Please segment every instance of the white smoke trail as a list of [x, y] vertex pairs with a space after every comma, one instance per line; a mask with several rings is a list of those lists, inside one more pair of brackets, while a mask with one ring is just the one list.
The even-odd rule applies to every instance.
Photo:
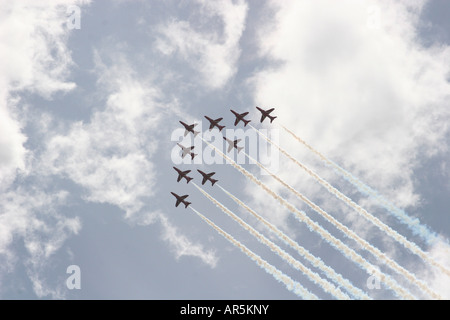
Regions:
[[207, 223], [225, 238], [238, 248], [250, 258], [254, 261], [263, 269], [268, 273], [272, 275], [275, 279], [284, 284], [288, 290], [294, 293], [298, 296], [304, 299], [309, 300], [318, 300], [317, 296], [310, 292], [299, 283], [295, 281], [273, 266], [256, 254], [249, 249], [220, 228], [210, 220], [208, 219], [198, 211], [191, 206], [190, 205], [191, 210], [192, 210], [203, 220]]
[[436, 233], [432, 231], [425, 225], [421, 224], [419, 219], [410, 217], [405, 211], [397, 207], [377, 192], [347, 171], [315, 149], [287, 128], [281, 125], [281, 127], [295, 139], [306, 147], [316, 155], [324, 162], [358, 189], [362, 193], [374, 199], [391, 214], [395, 217], [403, 224], [407, 226], [416, 235], [420, 236], [428, 245], [432, 245], [442, 240]]
[[326, 280], [322, 279], [318, 274], [312, 271], [290, 255], [255, 229], [249, 225], [240, 218], [216, 199], [209, 194], [204, 189], [193, 183], [196, 188], [214, 204], [251, 234], [261, 243], [269, 247], [273, 252], [279, 256], [294, 268], [305, 274], [310, 280], [321, 287], [324, 291], [329, 293], [338, 299], [343, 300], [350, 300], [349, 296], [344, 293], [338, 288]]
[[372, 299], [367, 294], [360, 289], [353, 286], [350, 281], [344, 278], [333, 269], [325, 264], [320, 258], [316, 257], [303, 247], [298, 244], [275, 226], [266, 220], [243, 202], [221, 186], [217, 184], [218, 187], [239, 205], [245, 209], [255, 217], [260, 222], [264, 224], [267, 228], [273, 232], [286, 244], [297, 251], [300, 255], [306, 259], [314, 266], [324, 272], [326, 276], [345, 289], [356, 298], [367, 300]]
[[325, 240], [341, 252], [348, 258], [356, 263], [370, 274], [376, 276], [382, 282], [392, 289], [398, 297], [409, 300], [416, 299], [412, 294], [402, 287], [393, 279], [389, 275], [379, 272], [378, 269], [371, 264], [361, 256], [338, 239], [333, 236], [317, 223], [312, 220], [303, 212], [294, 207], [294, 206], [273, 191], [267, 186], [244, 168], [201, 137], [202, 140], [217, 152], [235, 168], [244, 175], [262, 188], [275, 199], [278, 201], [303, 222], [307, 225], [310, 230], [316, 232]]
[[417, 255], [425, 262], [434, 267], [436, 267], [449, 276], [450, 276], [450, 271], [440, 264], [431, 258], [420, 248], [416, 244], [411, 242], [394, 230], [375, 217], [338, 190], [306, 166], [294, 158], [289, 153], [266, 136], [253, 126], [250, 125], [255, 131], [267, 141], [280, 150], [283, 154], [297, 165], [304, 170], [331, 193], [354, 209], [365, 218], [371, 222], [381, 230], [393, 238], [413, 253]]
[[243, 151], [243, 153], [248, 159], [255, 162], [258, 166], [279, 182], [304, 202], [312, 209], [319, 213], [337, 228], [347, 236], [357, 242], [360, 246], [374, 255], [378, 259], [400, 274], [401, 274], [412, 283], [413, 283], [423, 291], [433, 298], [436, 299], [443, 299], [440, 295], [431, 290], [425, 283], [415, 277], [415, 275], [402, 267], [383, 253], [377, 248], [368, 243], [368, 242], [360, 237], [354, 232], [345, 226], [305, 196], [296, 190], [260, 163]]

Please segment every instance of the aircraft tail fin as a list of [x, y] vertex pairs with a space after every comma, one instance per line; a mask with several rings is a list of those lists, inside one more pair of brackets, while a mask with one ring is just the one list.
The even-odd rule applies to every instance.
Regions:
[[192, 153], [191, 153], [191, 160], [195, 159], [193, 158], [198, 154]]
[[211, 179], [212, 185], [213, 187], [215, 183], [219, 181], [216, 179]]
[[186, 208], [192, 203], [190, 202], [185, 202], [184, 205], [185, 203], [185, 208]]
[[268, 116], [270, 119], [271, 124], [272, 122], [275, 118], [278, 118], [275, 116]]
[[222, 126], [218, 125], [219, 129], [219, 133], [220, 132], [226, 127], [224, 126]]
[[194, 129], [194, 139], [200, 132], [199, 131], [195, 131]]
[[186, 177], [186, 180], [188, 184], [192, 179], [193, 181], [193, 177]]
[[244, 124], [244, 128], [251, 120], [243, 120]]
[[243, 149], [245, 148], [243, 147], [237, 147], [238, 153]]

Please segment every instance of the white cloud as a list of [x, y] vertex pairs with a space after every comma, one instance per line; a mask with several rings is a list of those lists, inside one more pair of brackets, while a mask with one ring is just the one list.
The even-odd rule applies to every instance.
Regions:
[[[252, 80], [255, 102], [262, 106], [274, 106], [280, 121], [322, 152], [341, 163], [370, 184], [388, 194], [399, 206], [418, 205], [419, 198], [414, 189], [412, 171], [417, 163], [422, 158], [446, 148], [444, 139], [448, 126], [449, 113], [447, 108], [450, 88], [447, 78], [450, 68], [450, 47], [438, 44], [430, 48], [421, 47], [416, 32], [417, 22], [423, 2], [418, 3], [382, 1], [348, 1], [344, 3], [324, 0], [311, 2], [285, 2], [272, 4], [277, 10], [275, 21], [261, 32], [260, 48], [262, 53], [280, 63], [280, 67], [272, 67], [256, 74]], [[288, 149], [292, 152], [302, 149], [301, 145], [291, 142]], [[374, 7], [379, 14], [373, 28], [373, 18]], [[293, 139], [285, 138], [286, 146]]]
[[95, 111], [88, 122], [78, 122], [70, 126], [67, 133], [55, 134], [49, 139], [47, 150], [43, 157], [41, 170], [67, 177], [84, 188], [88, 193], [86, 197], [89, 201], [115, 205], [126, 212], [126, 218], [137, 223], [146, 225], [160, 220], [163, 231], [163, 238], [172, 247], [177, 258], [188, 255], [198, 257], [208, 265], [215, 266], [217, 260], [213, 253], [205, 251], [201, 245], [195, 244], [177, 230], [161, 212], [143, 216], [143, 207], [150, 204], [157, 195], [157, 170], [152, 160], [159, 152], [159, 133], [166, 114], [169, 110], [179, 113], [177, 105], [159, 102], [161, 95], [153, 83], [138, 77], [123, 55], [117, 54], [114, 59], [115, 63], [109, 66], [105, 66], [98, 53], [95, 54], [96, 70], [99, 77], [99, 90], [106, 95], [106, 106]]
[[[196, 1], [200, 6], [200, 18], [194, 22], [174, 20], [160, 27], [159, 31], [161, 35], [156, 42], [156, 48], [165, 55], [169, 55], [178, 54], [187, 64], [200, 73], [202, 84], [211, 88], [215, 89], [223, 87], [226, 83], [235, 73], [237, 69], [237, 62], [240, 55], [239, 41], [244, 30], [247, 11], [248, 8], [244, 1], [231, 1], [225, 0], [212, 2], [211, 1]], [[214, 28], [211, 31], [211, 25], [217, 24], [217, 17], [224, 28]], [[205, 22], [201, 30], [195, 30], [199, 20]]]
[[58, 249], [69, 235], [77, 233], [80, 226], [77, 219], [62, 216], [52, 210], [64, 201], [64, 193], [50, 194], [35, 190], [30, 185], [20, 187], [11, 185], [18, 175], [26, 175], [30, 170], [30, 158], [33, 153], [24, 146], [27, 138], [23, 131], [27, 119], [21, 118], [22, 110], [20, 94], [24, 92], [31, 92], [49, 99], [56, 92], [66, 92], [74, 88], [75, 84], [67, 81], [72, 61], [67, 45], [69, 30], [66, 26], [66, 7], [73, 4], [80, 5], [88, 3], [88, 1], [0, 1], [0, 186], [0, 230], [0, 256], [5, 261], [0, 272], [10, 272], [17, 261], [16, 254], [11, 251], [9, 247], [15, 237], [22, 238], [28, 255], [23, 262], [27, 265], [27, 272], [32, 273], [46, 263], [47, 259]]
[[94, 112], [89, 122], [78, 122], [72, 125], [67, 133], [57, 134], [51, 137], [48, 144], [47, 152], [44, 157], [45, 170], [68, 177], [75, 182], [89, 190], [87, 200], [103, 203], [110, 203], [116, 205], [125, 211], [130, 216], [141, 209], [143, 204], [142, 198], [154, 195], [155, 180], [153, 163], [149, 160], [156, 151], [158, 146], [156, 140], [151, 138], [156, 131], [158, 124], [159, 116], [157, 111], [160, 106], [156, 101], [158, 94], [155, 88], [146, 85], [133, 78], [132, 71], [129, 67], [123, 64], [107, 69], [97, 57], [97, 71], [100, 76], [99, 82], [107, 96], [105, 108]]
[[[435, 269], [431, 274], [428, 269], [428, 274], [424, 275], [429, 279], [427, 279], [428, 283], [431, 283], [432, 287], [435, 291], [439, 293], [446, 299], [450, 299], [450, 277], [447, 275]], [[450, 256], [449, 254], [450, 250], [450, 246], [445, 241], [441, 241], [436, 243], [429, 251], [430, 256], [436, 261], [448, 269], [450, 269]]]
[[67, 91], [75, 88], [75, 83], [66, 81], [70, 67], [73, 65], [70, 54], [66, 44], [70, 32], [65, 23], [67, 18], [65, 8], [69, 5], [75, 4], [82, 5], [89, 1], [18, 1], [14, 2], [3, 0], [0, 4], [0, 133], [0, 178], [3, 188], [8, 185], [14, 179], [17, 169], [24, 170], [26, 151], [23, 145], [27, 139], [22, 132], [23, 123], [16, 117], [17, 105], [20, 101], [15, 95], [23, 90], [36, 93], [48, 98], [57, 91]]
[[20, 170], [25, 170], [25, 157], [27, 152], [24, 146], [27, 138], [22, 132], [22, 126], [18, 120], [13, 109], [7, 107], [8, 103], [11, 104], [11, 99], [8, 99], [4, 87], [0, 84], [3, 89], [0, 89], [0, 186], [1, 184], [0, 190], [5, 190], [15, 178], [17, 168]]
[[[448, 131], [450, 86], [448, 79], [450, 68], [450, 47], [442, 44], [436, 44], [430, 47], [423, 47], [417, 33], [420, 13], [425, 1], [418, 2], [404, 1], [321, 1], [272, 2], [271, 6], [276, 13], [275, 17], [260, 34], [261, 55], [276, 63], [256, 74], [249, 83], [253, 86], [255, 104], [264, 107], [276, 107], [277, 120], [329, 157], [393, 200], [399, 207], [420, 206], [420, 196], [417, 192], [413, 172], [417, 165], [431, 156], [446, 149], [445, 135]], [[284, 158], [280, 163], [280, 176], [307, 196], [339, 216], [360, 235], [370, 238], [371, 234], [367, 224], [352, 211], [342, 211], [325, 199], [334, 197], [323, 189], [318, 192], [315, 182], [307, 179], [302, 171], [283, 164]], [[309, 159], [307, 149], [284, 133], [281, 139], [283, 147], [300, 159]], [[397, 251], [390, 247], [392, 240], [377, 232], [389, 255], [397, 256]], [[317, 173], [325, 173], [329, 179], [336, 179], [336, 175], [308, 160], [307, 165], [314, 166]], [[280, 224], [286, 224], [285, 216], [268, 210], [267, 215]], [[269, 182], [271, 186], [278, 187], [277, 182]], [[248, 190], [253, 190], [255, 186], [248, 184]], [[256, 201], [264, 201], [261, 196]]]
[[[63, 244], [68, 237], [78, 233], [81, 227], [81, 221], [76, 217], [72, 218], [61, 214], [56, 210], [66, 202], [67, 193], [62, 191], [55, 193], [48, 193], [38, 190], [30, 190], [26, 188], [19, 188], [11, 191], [0, 193], [0, 255], [4, 260], [0, 269], [0, 278], [11, 272], [15, 264], [19, 262], [15, 253], [11, 253], [10, 246], [14, 239], [23, 239], [23, 244], [27, 254], [22, 256], [24, 264], [31, 280], [39, 278], [39, 274], [54, 254]], [[48, 290], [49, 295], [53, 290], [45, 286], [45, 282], [43, 279], [40, 283], [40, 290], [35, 292], [39, 297], [43, 297], [42, 290]]]
[[70, 5], [83, 5], [89, 1], [61, 1], [23, 1], [17, 2], [1, 1], [0, 40], [0, 74], [7, 79], [9, 88], [15, 90], [25, 89], [49, 97], [53, 92], [71, 90], [76, 84], [64, 81], [73, 62], [66, 44], [70, 32], [66, 25], [67, 16], [65, 8]]
[[184, 256], [192, 256], [200, 258], [203, 262], [213, 268], [217, 265], [218, 259], [213, 250], [206, 251], [205, 249], [201, 244], [197, 244], [188, 239], [185, 235], [181, 234], [179, 230], [174, 226], [170, 222], [166, 216], [160, 214], [159, 219], [163, 228], [163, 239], [169, 243], [173, 250], [177, 259], [178, 259]]
[[142, 214], [133, 218], [132, 220], [139, 225], [145, 226], [159, 222], [162, 228], [161, 238], [168, 243], [177, 260], [184, 256], [191, 256], [199, 258], [206, 264], [213, 268], [218, 264], [218, 258], [216, 255], [214, 250], [206, 250], [203, 245], [199, 243], [196, 243], [191, 240], [178, 229], [169, 219], [165, 214], [159, 211], [154, 211], [156, 212]]
[[[68, 178], [85, 189], [88, 201], [115, 205], [126, 212], [126, 217], [138, 223], [149, 223], [153, 221], [140, 221], [142, 214], [141, 210], [156, 194], [156, 170], [152, 158], [156, 156], [159, 145], [158, 134], [161, 130], [160, 123], [171, 110], [180, 113], [175, 104], [159, 102], [162, 98], [159, 90], [150, 81], [138, 77], [125, 58], [119, 54], [115, 55], [114, 64], [106, 66], [96, 51], [95, 56], [95, 71], [98, 76], [98, 91], [106, 105], [95, 108], [89, 121], [71, 123], [66, 127], [56, 124], [56, 120], [49, 115], [34, 119], [42, 122], [46, 130], [40, 132], [46, 147], [31, 163], [33, 167], [32, 175], [42, 180], [53, 175], [59, 175]], [[26, 270], [35, 292], [40, 297], [62, 298], [64, 290], [58, 285], [52, 285], [44, 275], [45, 267], [49, 257], [60, 248], [69, 235], [76, 234], [81, 226], [78, 218], [68, 218], [57, 214], [44, 216], [44, 212], [52, 210], [64, 202], [65, 193], [54, 195], [43, 192], [31, 193], [30, 188], [22, 191], [17, 189], [4, 193], [0, 201], [0, 253], [6, 260], [9, 269], [16, 261], [9, 248], [15, 235], [24, 239], [24, 245], [30, 257], [25, 261]], [[202, 246], [191, 241], [174, 227], [165, 216], [159, 214], [158, 219], [161, 223], [164, 239], [172, 247], [176, 257], [189, 256], [199, 257], [204, 263], [214, 267], [217, 260], [213, 252], [204, 250]]]

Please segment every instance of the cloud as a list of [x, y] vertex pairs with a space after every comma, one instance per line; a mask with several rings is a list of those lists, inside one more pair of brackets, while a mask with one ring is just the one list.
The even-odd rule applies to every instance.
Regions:
[[24, 124], [17, 118], [17, 112], [20, 104], [19, 93], [25, 91], [34, 93], [49, 98], [56, 92], [66, 92], [75, 88], [75, 83], [66, 81], [73, 64], [69, 50], [66, 45], [70, 33], [65, 23], [67, 19], [65, 8], [70, 5], [81, 5], [89, 3], [89, 1], [22, 1], [18, 2], [0, 1], [0, 88], [0, 168], [0, 180], [3, 186], [8, 185], [15, 177], [16, 169], [24, 170], [25, 166], [27, 151], [24, 146], [27, 138], [22, 131]]
[[70, 33], [65, 24], [67, 18], [65, 8], [70, 5], [85, 5], [89, 1], [22, 1], [18, 2], [0, 1], [0, 140], [0, 226], [1, 230], [0, 241], [0, 256], [6, 264], [2, 264], [1, 273], [9, 272], [17, 261], [19, 253], [11, 251], [10, 246], [15, 238], [22, 238], [27, 254], [23, 261], [27, 266], [27, 272], [32, 274], [45, 263], [62, 244], [69, 235], [77, 233], [80, 226], [77, 219], [63, 216], [53, 210], [64, 202], [64, 193], [44, 193], [45, 183], [39, 186], [41, 190], [35, 189], [33, 183], [26, 185], [13, 184], [17, 177], [25, 179], [30, 172], [33, 153], [24, 146], [28, 138], [24, 132], [27, 120], [22, 117], [23, 107], [20, 95], [25, 92], [36, 94], [48, 99], [56, 92], [67, 92], [75, 87], [75, 83], [67, 81], [73, 63], [67, 45], [68, 38]]
[[207, 264], [214, 267], [217, 260], [214, 253], [205, 251], [202, 246], [192, 242], [178, 231], [161, 212], [145, 213], [151, 205], [158, 193], [157, 182], [157, 167], [153, 160], [159, 152], [160, 134], [169, 111], [180, 113], [176, 103], [162, 103], [162, 94], [151, 81], [138, 76], [125, 57], [119, 53], [114, 54], [113, 64], [105, 65], [97, 51], [95, 57], [99, 91], [104, 94], [106, 103], [104, 107], [99, 107], [92, 115], [89, 121], [71, 124], [66, 133], [51, 135], [47, 145], [47, 149], [42, 157], [42, 171], [48, 174], [60, 175], [68, 178], [86, 190], [86, 200], [94, 202], [112, 204], [126, 212], [125, 217], [135, 223], [147, 225], [159, 220], [163, 230], [163, 238], [173, 248], [176, 258], [184, 256], [193, 256], [198, 257]]
[[[202, 84], [210, 88], [215, 89], [222, 88], [236, 72], [238, 59], [240, 55], [239, 41], [244, 30], [248, 7], [244, 1], [231, 1], [223, 0], [214, 2], [204, 1], [196, 1], [200, 8], [195, 21], [173, 20], [159, 27], [160, 36], [156, 42], [156, 48], [162, 53], [169, 56], [175, 55], [181, 59], [200, 74]], [[211, 31], [211, 25], [217, 26]], [[217, 27], [218, 19], [221, 21]]]
[[0, 85], [4, 89], [0, 89], [0, 186], [1, 184], [0, 190], [5, 190], [11, 183], [15, 177], [17, 169], [21, 170], [25, 170], [25, 158], [27, 151], [24, 145], [27, 139], [25, 135], [22, 132], [22, 125], [17, 118], [16, 113], [13, 108], [8, 108], [8, 103], [11, 107], [12, 101], [7, 96], [3, 86], [4, 85]]
[[[436, 269], [429, 268], [422, 270], [421, 274], [422, 278], [426, 279], [433, 289], [441, 295], [445, 299], [450, 299], [450, 278], [445, 274]], [[429, 250], [429, 254], [435, 261], [439, 263], [443, 266], [448, 269], [450, 268], [450, 259], [449, 257], [450, 247], [447, 242], [444, 240], [435, 243]]]
[[[260, 56], [274, 62], [253, 76], [249, 83], [252, 87], [255, 104], [264, 107], [276, 107], [277, 120], [333, 160], [385, 195], [400, 207], [419, 207], [421, 203], [413, 171], [433, 156], [448, 149], [446, 136], [448, 132], [450, 85], [448, 79], [450, 72], [450, 47], [439, 42], [424, 48], [418, 34], [421, 11], [426, 2], [356, 1], [340, 2], [321, 0], [301, 2], [271, 2], [274, 18], [262, 28], [259, 37]], [[391, 257], [399, 258], [402, 265], [407, 264], [419, 273], [423, 265], [410, 263], [411, 256], [405, 255], [402, 249], [351, 210], [334, 205], [335, 199], [300, 170], [284, 164], [289, 160], [281, 158], [279, 176], [356, 231], [358, 235], [375, 242]], [[314, 161], [307, 149], [284, 133], [280, 139], [284, 148], [334, 184], [340, 185], [335, 173]], [[267, 209], [266, 216], [288, 228], [286, 215]], [[266, 202], [261, 196], [252, 200], [262, 208]], [[279, 189], [277, 182], [270, 181], [270, 185]], [[248, 194], [255, 186], [247, 184]]]
[[157, 131], [160, 116], [157, 89], [140, 82], [134, 78], [132, 69], [125, 64], [116, 65], [107, 69], [96, 54], [97, 71], [99, 76], [99, 86], [106, 96], [106, 105], [94, 112], [88, 122], [77, 122], [71, 125], [67, 133], [57, 134], [50, 137], [43, 161], [46, 171], [65, 176], [88, 190], [87, 200], [102, 203], [109, 203], [117, 206], [125, 211], [128, 217], [139, 211], [144, 205], [143, 198], [155, 195], [155, 170], [154, 165], [150, 159], [157, 151], [158, 145], [157, 139], [151, 139]]
[[162, 227], [163, 231], [162, 235], [162, 239], [168, 242], [173, 251], [177, 260], [184, 256], [191, 256], [200, 258], [203, 262], [213, 268], [218, 264], [218, 258], [213, 250], [205, 250], [202, 244], [194, 243], [190, 239], [184, 235], [180, 233], [179, 229], [172, 224], [166, 216], [162, 214], [158, 214], [157, 217]]
[[[448, 130], [448, 111], [450, 59], [450, 48], [442, 44], [436, 44], [430, 47], [423, 47], [417, 35], [420, 12], [425, 2], [348, 1], [343, 4], [324, 0], [311, 2], [272, 2], [271, 6], [276, 13], [274, 20], [261, 30], [260, 39], [261, 54], [278, 63], [257, 73], [252, 79], [255, 104], [276, 107], [277, 119], [318, 149], [373, 186], [385, 193], [401, 207], [420, 205], [420, 196], [415, 191], [413, 171], [419, 162], [446, 148], [445, 135]], [[289, 151], [298, 155], [302, 152], [302, 147], [287, 137], [283, 141]], [[289, 178], [304, 189], [310, 188], [294, 175]]]
[[[36, 189], [24, 188], [20, 187], [0, 194], [0, 255], [4, 260], [0, 269], [0, 278], [11, 272], [21, 256], [21, 261], [26, 267], [26, 271], [36, 288], [41, 288], [35, 292], [40, 298], [49, 294], [53, 295], [53, 290], [45, 285], [45, 280], [40, 275], [41, 271], [46, 267], [56, 251], [60, 249], [68, 237], [77, 234], [81, 228], [81, 221], [76, 217], [69, 217], [62, 214], [58, 211], [66, 202], [67, 192], [61, 191], [52, 193]], [[26, 254], [11, 251], [10, 247], [15, 239], [22, 239]]]
[[[23, 238], [25, 248], [29, 256], [24, 263], [35, 293], [40, 297], [64, 298], [64, 288], [45, 277], [48, 259], [60, 248], [69, 236], [77, 233], [82, 226], [77, 218], [68, 218], [58, 214], [44, 215], [47, 210], [53, 210], [64, 203], [66, 193], [54, 194], [45, 191], [48, 181], [57, 176], [67, 178], [83, 188], [85, 201], [112, 204], [123, 210], [126, 218], [138, 223], [150, 223], [152, 220], [140, 220], [143, 216], [142, 212], [148, 210], [157, 193], [156, 179], [158, 171], [153, 160], [159, 149], [161, 125], [172, 111], [179, 113], [176, 103], [165, 103], [160, 91], [149, 79], [138, 76], [125, 57], [119, 53], [115, 54], [112, 65], [107, 65], [102, 61], [100, 53], [96, 51], [94, 55], [95, 67], [94, 71], [98, 78], [97, 84], [101, 105], [93, 108], [93, 112], [89, 120], [62, 124], [50, 114], [40, 117], [34, 117], [33, 121], [41, 122], [44, 129], [39, 131], [44, 142], [29, 164], [32, 168], [29, 178], [38, 180], [43, 191], [37, 192], [31, 190], [33, 183], [23, 189], [10, 190], [0, 198], [1, 218], [0, 254], [5, 256], [10, 267], [17, 262], [9, 248], [15, 235]], [[206, 251], [201, 245], [194, 243], [178, 231], [165, 216], [159, 213], [157, 217], [161, 224], [163, 232], [163, 238], [172, 248], [177, 259], [183, 256], [197, 256], [205, 263], [214, 267], [217, 259], [212, 251]]]

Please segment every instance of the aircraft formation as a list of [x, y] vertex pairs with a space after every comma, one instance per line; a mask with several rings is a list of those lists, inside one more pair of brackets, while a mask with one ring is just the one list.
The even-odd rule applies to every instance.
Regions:
[[[231, 109], [230, 111], [234, 114], [235, 118], [234, 125], [237, 126], [242, 120], [245, 128], [251, 120], [244, 119], [250, 112], [239, 113]], [[188, 183], [195, 178], [187, 176], [192, 171], [190, 170], [183, 171], [176, 167], [172, 168], [178, 173], [177, 182], [179, 182], [184, 178], [187, 184]], [[202, 177], [202, 186], [208, 181], [210, 181], [212, 186], [219, 180], [211, 178], [216, 173], [214, 172], [206, 173], [200, 170], [197, 170]], [[209, 130], [216, 128], [221, 132], [226, 126], [218, 124], [223, 120], [223, 118], [213, 119], [207, 116], [204, 117], [210, 122]], [[190, 125], [182, 121], [178, 121], [185, 129], [184, 137], [191, 133], [192, 133], [194, 137], [201, 132], [193, 130], [198, 123], [195, 123]], [[186, 155], [190, 155], [192, 161], [197, 154], [193, 153], [194, 146], [186, 147], [179, 143], [176, 144], [181, 148], [181, 155], [183, 159]], [[269, 115], [274, 111], [274, 108], [266, 110], [256, 107], [257, 110], [261, 112], [261, 117], [260, 121], [261, 123], [267, 118], [269, 118], [271, 123], [277, 117]], [[239, 152], [245, 148], [237, 145], [242, 139], [231, 140], [224, 137], [224, 140], [228, 142], [228, 147], [227, 151], [228, 153], [234, 148]], [[191, 203], [185, 200], [190, 195], [185, 195], [181, 196], [173, 192], [170, 193], [176, 198], [175, 206], [178, 207], [182, 202], [187, 209]]]
[[[341, 201], [359, 217], [383, 233], [383, 237], [389, 238], [389, 245], [397, 244], [399, 250], [408, 251], [415, 264], [409, 263], [408, 267], [402, 266], [407, 253], [402, 251], [402, 262], [390, 253], [384, 253], [376, 245], [353, 230], [355, 226], [350, 226], [341, 221], [342, 217], [334, 216], [266, 166], [248, 155], [245, 151], [241, 153], [254, 162], [259, 168], [285, 188], [293, 196], [329, 223], [339, 234], [330, 233], [321, 223], [300, 209], [281, 194], [227, 155], [235, 148], [238, 153], [245, 148], [240, 145], [241, 139], [231, 140], [224, 137], [228, 144], [226, 151], [222, 151], [202, 139], [206, 143], [217, 152], [233, 167], [291, 213], [296, 220], [304, 225], [345, 258], [352, 262], [368, 276], [367, 280], [350, 275], [349, 279], [321, 259], [281, 230], [229, 191], [213, 177], [216, 173], [197, 170], [201, 177], [201, 185], [210, 184], [216, 190], [220, 190], [242, 208], [255, 217], [269, 231], [285, 244], [297, 252], [310, 266], [304, 264], [242, 219], [194, 181], [191, 184], [222, 211], [293, 268], [301, 272], [308, 279], [309, 283], [319, 287], [322, 292], [339, 300], [358, 299], [365, 300], [380, 296], [372, 292], [372, 280], [376, 281], [391, 296], [406, 300], [425, 299], [445, 299], [441, 289], [435, 286], [430, 279], [424, 279], [423, 273], [417, 273], [418, 269], [433, 272], [437, 279], [445, 281], [450, 279], [450, 267], [438, 259], [426, 249], [400, 233], [398, 229], [387, 224], [362, 206], [324, 178], [297, 159], [245, 119], [249, 112], [240, 113], [230, 110], [235, 117], [234, 125], [242, 124], [251, 128], [290, 161], [307, 174], [337, 199]], [[336, 174], [345, 180], [358, 190], [360, 197], [368, 197], [416, 235], [429, 246], [436, 243], [445, 247], [446, 252], [450, 253], [450, 241], [443, 239], [416, 218], [412, 217], [345, 169], [307, 143], [293, 132], [281, 124], [276, 124], [329, 167], [333, 168]], [[183, 204], [251, 259], [290, 291], [303, 299], [320, 299], [313, 291], [265, 260], [193, 207], [187, 199], [189, 194], [181, 195], [171, 192], [176, 199], [175, 207]], [[184, 179], [188, 185], [194, 178], [189, 175], [192, 170], [183, 171], [174, 167], [178, 175], [177, 183]], [[209, 122], [209, 130], [216, 128], [221, 132], [226, 126], [220, 124], [223, 118], [214, 119], [204, 116]], [[256, 107], [261, 114], [260, 123], [267, 119], [272, 123], [276, 116], [271, 115], [273, 108], [266, 110]], [[193, 152], [194, 146], [186, 147], [178, 143], [183, 158], [189, 154], [192, 160], [197, 155]], [[195, 123], [190, 125], [180, 121], [185, 129], [185, 136], [191, 133], [195, 136], [200, 132], [195, 131]], [[347, 240], [357, 245], [357, 247], [347, 245]], [[420, 266], [413, 271], [411, 267], [416, 266], [420, 259]], [[360, 255], [363, 250], [366, 255]], [[385, 267], [380, 270], [379, 265]]]

